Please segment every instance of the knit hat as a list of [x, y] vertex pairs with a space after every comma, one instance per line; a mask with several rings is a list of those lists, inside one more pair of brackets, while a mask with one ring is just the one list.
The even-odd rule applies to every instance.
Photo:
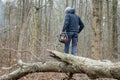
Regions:
[[65, 10], [66, 13], [68, 11], [73, 8], [70, 7], [67, 7]]

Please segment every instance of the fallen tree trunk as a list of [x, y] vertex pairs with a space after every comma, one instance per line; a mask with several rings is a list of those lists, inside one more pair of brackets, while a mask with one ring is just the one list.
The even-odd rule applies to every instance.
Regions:
[[87, 74], [90, 78], [94, 79], [99, 78], [112, 78], [120, 80], [120, 65], [119, 61], [118, 63], [113, 63], [109, 61], [105, 61], [95, 60], [87, 58], [75, 56], [67, 54], [62, 53], [57, 51], [51, 50], [47, 50], [51, 53], [50, 55], [56, 59], [60, 61], [52, 62], [47, 62], [43, 63], [39, 62], [31, 63], [26, 63], [22, 62], [18, 63], [21, 67], [18, 69], [8, 74], [6, 74], [2, 76], [0, 76], [0, 80], [16, 80], [28, 74], [38, 72], [58, 72], [69, 73], [67, 72], [74, 73], [83, 73]]

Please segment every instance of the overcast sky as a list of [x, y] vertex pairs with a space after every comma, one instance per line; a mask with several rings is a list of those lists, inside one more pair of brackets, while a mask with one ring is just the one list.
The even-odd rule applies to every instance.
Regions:
[[4, 3], [6, 3], [8, 1], [13, 2], [11, 1], [16, 1], [14, 0], [0, 0]]
[[[13, 1], [17, 1], [15, 0], [0, 0], [4, 3], [8, 1], [12, 2]], [[120, 5], [120, 0], [118, 0], [118, 4]]]
[[3, 9], [1, 1], [0, 4], [0, 27], [2, 23], [3, 13]]

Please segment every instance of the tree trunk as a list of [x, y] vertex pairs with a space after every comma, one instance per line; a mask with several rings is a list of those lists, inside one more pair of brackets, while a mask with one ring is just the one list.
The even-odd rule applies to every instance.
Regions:
[[[24, 1], [26, 0], [23, 0], [23, 4], [22, 17], [22, 26], [20, 32], [18, 44], [18, 51], [20, 51], [22, 50], [23, 44], [23, 40], [25, 36], [25, 34], [27, 27], [28, 20], [29, 12], [31, 7], [29, 6], [24, 6], [29, 4], [30, 5], [28, 0]], [[18, 59], [20, 60], [21, 58], [21, 53], [19, 52], [17, 54]], [[28, 2], [27, 3], [27, 1], [28, 1]]]
[[71, 3], [71, 7], [75, 6], [74, 5], [74, 0], [72, 0]]
[[113, 34], [113, 39], [112, 37], [113, 41], [113, 49], [116, 53], [117, 51], [117, 44], [118, 40], [117, 35], [117, 7], [118, 1], [117, 0], [113, 0], [112, 3], [112, 11], [113, 9], [112, 13], [113, 17], [112, 16], [113, 20], [112, 19], [113, 23], [112, 27], [113, 29], [112, 28], [113, 32], [112, 30]]
[[39, 10], [40, 6], [40, 0], [39, 3], [36, 1], [38, 0], [36, 0], [34, 12], [34, 28], [32, 29], [32, 33], [30, 34], [32, 34], [31, 38], [32, 38], [31, 42], [31, 46], [30, 49], [31, 53], [35, 53], [36, 49], [36, 45], [38, 37], [39, 27], [39, 20], [40, 22], [39, 16], [40, 8]]
[[91, 53], [92, 58], [99, 59], [100, 59], [100, 32], [99, 28], [100, 30], [99, 22], [100, 24], [99, 17], [99, 0], [92, 0], [93, 6], [93, 28], [92, 26], [93, 34], [92, 47], [92, 55]]
[[66, 0], [66, 7], [68, 7], [68, 1], [70, 0]]
[[58, 60], [58, 62], [49, 62], [51, 61], [43, 63], [39, 62], [31, 63], [25, 63], [21, 61], [20, 60], [18, 64], [22, 67], [8, 74], [6, 74], [2, 76], [0, 76], [0, 80], [15, 80], [27, 75], [28, 74], [38, 72], [61, 72], [68, 73], [66, 72], [75, 73], [84, 73], [88, 75], [91, 79], [102, 78], [112, 78], [120, 80], [120, 62], [116, 63], [112, 63], [111, 61], [103, 61], [90, 59], [88, 58], [75, 56], [67, 54], [52, 50], [47, 50], [51, 53], [50, 56], [51, 56]]

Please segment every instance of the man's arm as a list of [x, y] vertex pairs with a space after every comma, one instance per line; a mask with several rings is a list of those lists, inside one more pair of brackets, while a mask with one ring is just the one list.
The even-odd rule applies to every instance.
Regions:
[[70, 19], [69, 15], [66, 15], [65, 18], [63, 27], [62, 32], [65, 32], [69, 25]]
[[77, 33], [80, 33], [84, 27], [84, 25], [81, 19], [80, 18], [79, 16], [79, 24], [80, 28], [79, 26], [79, 32]]

